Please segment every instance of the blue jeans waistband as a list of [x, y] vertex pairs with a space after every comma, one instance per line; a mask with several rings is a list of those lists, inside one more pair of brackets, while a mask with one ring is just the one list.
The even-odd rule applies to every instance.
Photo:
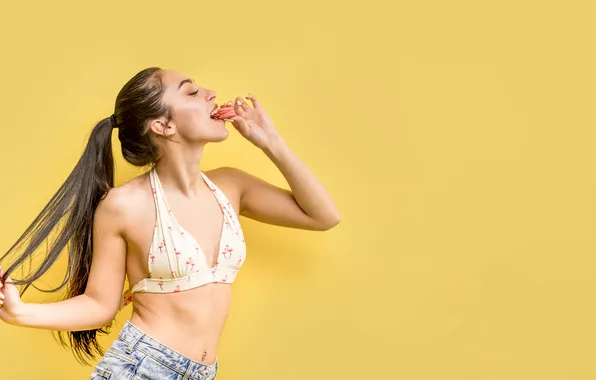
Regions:
[[127, 321], [119, 333], [118, 339], [128, 343], [127, 353], [131, 353], [139, 342], [141, 342], [150, 346], [159, 352], [159, 354], [152, 355], [148, 353], [153, 359], [183, 375], [187, 373], [193, 373], [198, 370], [204, 370], [205, 368], [214, 369], [218, 368], [218, 360], [216, 355], [216, 361], [210, 365], [205, 364], [194, 361], [161, 343], [142, 331], [137, 327], [133, 325], [130, 321]]

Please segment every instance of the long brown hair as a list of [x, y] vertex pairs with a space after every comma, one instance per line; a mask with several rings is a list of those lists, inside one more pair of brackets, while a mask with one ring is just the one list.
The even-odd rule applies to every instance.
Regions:
[[[55, 292], [67, 286], [65, 299], [83, 294], [86, 288], [92, 259], [92, 224], [96, 207], [114, 185], [114, 161], [112, 153], [111, 135], [114, 127], [118, 127], [118, 135], [125, 160], [133, 165], [143, 167], [157, 162], [158, 150], [150, 134], [148, 124], [149, 120], [161, 117], [171, 118], [169, 107], [163, 103], [164, 85], [162, 79], [162, 70], [157, 67], [150, 67], [139, 72], [123, 86], [116, 98], [114, 116], [103, 119], [93, 128], [84, 152], [72, 172], [38, 215], [6, 253], [0, 258], [0, 262], [7, 260], [11, 263], [5, 270], [5, 278], [17, 270], [24, 270], [23, 265], [32, 261], [34, 252], [37, 260], [41, 250], [42, 258], [41, 264], [22, 279], [12, 279], [16, 285], [23, 285], [21, 296], [31, 285], [43, 292]], [[102, 328], [84, 331], [58, 331], [59, 343], [71, 347], [75, 356], [80, 362], [88, 364], [88, 360], [105, 353], [97, 341], [97, 334], [108, 334], [112, 322]], [[33, 285], [58, 259], [68, 244], [68, 266], [62, 283], [53, 289], [43, 290]], [[51, 233], [56, 238], [44, 249], [39, 249]]]

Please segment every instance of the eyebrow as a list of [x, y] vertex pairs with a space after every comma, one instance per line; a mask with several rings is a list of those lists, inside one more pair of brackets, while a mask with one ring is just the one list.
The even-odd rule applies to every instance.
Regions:
[[193, 83], [195, 82], [191, 79], [186, 79], [182, 81], [181, 81], [178, 87], [179, 90], [185, 83]]

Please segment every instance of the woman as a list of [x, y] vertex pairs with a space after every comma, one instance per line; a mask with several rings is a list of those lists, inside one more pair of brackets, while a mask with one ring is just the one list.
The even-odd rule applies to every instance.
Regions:
[[[61, 331], [61, 343], [70, 344], [79, 360], [86, 361], [98, 353], [103, 356], [91, 375], [91, 379], [179, 379], [214, 379], [218, 368], [216, 351], [230, 308], [233, 282], [246, 257], [245, 243], [237, 215], [276, 225], [312, 230], [327, 230], [339, 223], [339, 214], [328, 193], [311, 172], [287, 146], [256, 99], [250, 95], [251, 106], [239, 97], [218, 111], [214, 91], [200, 87], [191, 79], [175, 71], [148, 68], [135, 75], [118, 94], [113, 115], [95, 126], [82, 157], [69, 177], [32, 224], [3, 258], [11, 253], [14, 262], [2, 275], [0, 319], [9, 324]], [[228, 136], [223, 116], [239, 133], [266, 154], [286, 178], [292, 191], [283, 190], [238, 169], [224, 167], [205, 172], [200, 170], [200, 162], [206, 143], [224, 141]], [[69, 262], [67, 274], [68, 294], [64, 301], [45, 304], [23, 303], [15, 285], [26, 284], [25, 289], [49, 269], [68, 242]], [[114, 164], [111, 149], [112, 128], [117, 128], [124, 158], [133, 165], [151, 167], [149, 171], [113, 189]], [[97, 333], [106, 333], [120, 307], [132, 301], [133, 313], [105, 355], [97, 342]], [[51, 232], [55, 235], [39, 268], [26, 278], [12, 281], [9, 275], [31, 258]], [[132, 287], [122, 296], [125, 275]]]

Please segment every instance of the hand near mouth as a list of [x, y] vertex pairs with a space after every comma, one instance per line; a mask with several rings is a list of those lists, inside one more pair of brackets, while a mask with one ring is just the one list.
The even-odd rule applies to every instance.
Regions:
[[235, 128], [242, 136], [261, 149], [268, 149], [273, 139], [279, 136], [271, 120], [262, 108], [259, 101], [252, 95], [245, 97], [250, 100], [252, 104], [252, 108], [240, 97], [236, 98], [234, 103], [229, 102], [218, 109], [213, 118], [230, 121]]

